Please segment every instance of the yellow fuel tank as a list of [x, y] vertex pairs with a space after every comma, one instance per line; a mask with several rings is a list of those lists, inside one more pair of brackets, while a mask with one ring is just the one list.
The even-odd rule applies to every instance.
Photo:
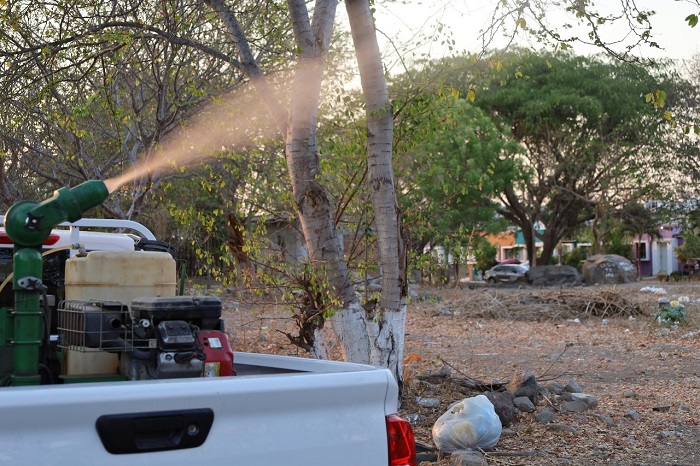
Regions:
[[[175, 261], [169, 253], [149, 251], [92, 251], [83, 256], [74, 256], [66, 261], [65, 272], [65, 300], [104, 300], [117, 301], [130, 306], [133, 299], [141, 297], [166, 297], [175, 296], [177, 288], [176, 267]], [[98, 351], [84, 352], [73, 350], [65, 350], [64, 374], [69, 376], [90, 375], [104, 375], [115, 374], [118, 369], [118, 358], [116, 354]]]

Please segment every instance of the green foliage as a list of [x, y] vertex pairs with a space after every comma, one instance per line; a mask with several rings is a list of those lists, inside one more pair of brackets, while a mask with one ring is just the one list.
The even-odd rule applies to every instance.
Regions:
[[491, 244], [483, 237], [479, 237], [475, 242], [473, 248], [476, 261], [476, 266], [478, 270], [483, 271], [488, 270], [496, 264], [497, 247]]
[[700, 237], [691, 231], [685, 231], [683, 234], [683, 244], [675, 249], [676, 256], [680, 262], [685, 263], [694, 258], [700, 258]]
[[681, 324], [688, 316], [687, 312], [685, 310], [683, 305], [676, 300], [670, 302], [668, 306], [661, 308], [655, 315], [653, 320], [662, 325], [669, 326], [673, 326]]
[[631, 202], [624, 205], [618, 214], [620, 223], [622, 226], [623, 230], [635, 235], [640, 236], [646, 234], [654, 238], [660, 237], [659, 227], [662, 222], [659, 215], [655, 210], [647, 208], [638, 202]]
[[416, 299], [420, 303], [427, 303], [431, 304], [438, 303], [442, 302], [443, 298], [442, 295], [434, 293], [426, 292], [422, 292], [424, 293], [420, 293]]
[[626, 258], [631, 261], [635, 260], [633, 244], [633, 238], [628, 235], [623, 228], [614, 228], [608, 236], [606, 237], [605, 248], [606, 253], [618, 255]]
[[580, 272], [582, 272], [582, 262], [587, 258], [587, 254], [585, 248], [575, 248], [563, 256], [562, 262], [564, 265], [568, 265], [576, 268]]
[[519, 174], [516, 164], [504, 155], [518, 150], [514, 142], [501, 135], [490, 119], [480, 110], [465, 100], [456, 98], [452, 94], [424, 95], [405, 103], [397, 123], [397, 180], [402, 194], [399, 201], [404, 214], [404, 221], [418, 244], [438, 244], [455, 257], [466, 257], [470, 239], [482, 232], [498, 230], [504, 225], [497, 223], [496, 214], [497, 204], [493, 202], [494, 197]]

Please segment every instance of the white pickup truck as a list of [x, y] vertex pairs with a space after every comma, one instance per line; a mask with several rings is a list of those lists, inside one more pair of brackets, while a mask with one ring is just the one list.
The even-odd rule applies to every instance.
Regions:
[[[37, 376], [19, 374], [21, 344], [33, 344], [20, 341], [19, 314], [6, 297], [0, 319], [0, 464], [27, 465], [164, 465], [223, 464], [241, 466], [388, 466], [416, 466], [415, 445], [410, 424], [397, 416], [398, 386], [388, 370], [357, 364], [232, 351], [220, 322], [221, 308], [218, 298], [178, 296], [174, 261], [168, 252], [135, 250], [136, 239], [155, 240], [142, 226], [98, 223], [98, 227], [114, 226], [133, 229], [137, 234], [88, 232], [89, 219], [55, 228], [43, 249], [61, 250], [62, 257], [44, 275], [53, 273], [54, 291], [42, 294], [44, 329], [41, 343], [36, 350], [41, 360]], [[13, 248], [9, 237], [0, 228], [0, 242], [6, 253]], [[10, 281], [11, 273], [5, 256], [5, 284]], [[41, 381], [35, 384], [25, 382], [33, 377]]]

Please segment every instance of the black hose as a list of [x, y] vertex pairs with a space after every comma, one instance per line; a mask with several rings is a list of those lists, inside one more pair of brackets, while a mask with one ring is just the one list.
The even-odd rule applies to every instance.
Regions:
[[51, 315], [51, 311], [48, 305], [48, 300], [47, 287], [41, 284], [41, 291], [43, 299], [44, 325], [44, 336], [42, 340], [42, 353], [40, 359], [41, 363], [45, 364], [49, 364], [49, 357], [51, 349], [50, 344]]
[[46, 377], [45, 380], [44, 378], [46, 384], [53, 384], [54, 382], [53, 374], [48, 366], [44, 364], [40, 364], [39, 367], [39, 371], [41, 375], [42, 371]]

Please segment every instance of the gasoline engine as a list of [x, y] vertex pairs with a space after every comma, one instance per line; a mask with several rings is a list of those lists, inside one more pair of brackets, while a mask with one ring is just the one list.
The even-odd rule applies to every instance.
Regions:
[[104, 181], [88, 181], [72, 189], [64, 188], [57, 190], [52, 197], [42, 202], [22, 201], [12, 206], [5, 215], [5, 231], [14, 243], [12, 282], [15, 306], [0, 308], [0, 385], [36, 385], [42, 383], [71, 383], [101, 380], [134, 380], [234, 375], [233, 356], [221, 319], [222, 302], [216, 297], [176, 296], [177, 283], [175, 261], [169, 253], [154, 251], [95, 251], [77, 255], [65, 261], [65, 295], [56, 308], [49, 306], [50, 299], [42, 282], [43, 271], [42, 244], [55, 226], [64, 221], [74, 222], [81, 218], [84, 212], [104, 202], [109, 194]]
[[[135, 380], [233, 375], [233, 355], [226, 335], [221, 329], [221, 301], [216, 297], [146, 297], [134, 299], [129, 307], [119, 301], [93, 301], [71, 300], [61, 302], [58, 309], [58, 346], [64, 349], [67, 363], [64, 376], [96, 377], [110, 370], [110, 362], [94, 361], [93, 352], [99, 352], [116, 355], [116, 373], [128, 380]], [[75, 370], [74, 358], [80, 358], [83, 366], [90, 365], [92, 370]]]

